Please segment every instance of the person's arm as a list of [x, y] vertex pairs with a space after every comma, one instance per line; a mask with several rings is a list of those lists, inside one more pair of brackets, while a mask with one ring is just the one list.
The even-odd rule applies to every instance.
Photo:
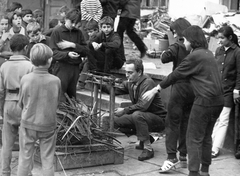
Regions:
[[116, 33], [114, 33], [110, 41], [108, 42], [102, 42], [102, 46], [104, 46], [106, 48], [119, 48], [121, 44], [121, 40], [118, 34]]
[[2, 73], [2, 69], [0, 69], [0, 116], [4, 117], [3, 116], [3, 108], [5, 100], [5, 96], [6, 92], [4, 91], [6, 91], [4, 87], [4, 82], [3, 78], [4, 80]]
[[236, 82], [235, 87], [233, 93], [234, 102], [240, 102], [239, 97], [240, 99], [240, 52], [238, 52], [236, 56], [236, 72], [237, 70]]
[[161, 59], [162, 63], [167, 63], [172, 62], [177, 59], [177, 57], [176, 59], [179, 47], [177, 43], [170, 45], [168, 49], [164, 51], [163, 52], [161, 55]]
[[[129, 94], [128, 85], [127, 81], [125, 81], [120, 84], [121, 85], [115, 86], [114, 93], [115, 91], [115, 95], [120, 95]], [[103, 85], [102, 87], [102, 91], [108, 94], [110, 94], [110, 86], [108, 85]]]
[[147, 111], [147, 110], [151, 104], [153, 99], [152, 99], [149, 101], [144, 100], [142, 97], [144, 93], [148, 91], [153, 89], [156, 85], [154, 81], [150, 79], [146, 79], [143, 83], [141, 83], [139, 92], [140, 94], [136, 96], [139, 96], [138, 99], [137, 103], [125, 108], [124, 107], [124, 111], [127, 115], [128, 114], [132, 113], [136, 111], [140, 111], [144, 112]]
[[62, 41], [62, 40], [60, 36], [58, 31], [54, 30], [51, 35], [50, 46], [50, 47], [53, 51], [53, 59], [57, 61], [62, 60], [66, 60], [70, 58], [68, 55], [68, 51], [64, 51], [59, 48], [57, 44]]
[[101, 19], [103, 12], [102, 6], [100, 2], [101, 1], [96, 1], [97, 3], [97, 13], [94, 17], [93, 19], [97, 22], [99, 22], [100, 18]]

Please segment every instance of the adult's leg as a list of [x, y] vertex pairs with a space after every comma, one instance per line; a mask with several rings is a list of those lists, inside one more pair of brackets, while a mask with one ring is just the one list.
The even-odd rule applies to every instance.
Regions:
[[217, 152], [219, 152], [219, 149], [222, 148], [224, 143], [227, 131], [229, 120], [231, 109], [230, 107], [223, 107], [222, 111], [214, 127], [213, 134], [212, 132], [213, 142], [213, 146], [212, 151]]
[[142, 56], [142, 55], [146, 53], [147, 49], [147, 48], [143, 41], [142, 40], [134, 30], [134, 26], [136, 21], [136, 19], [129, 19], [129, 21], [128, 25], [126, 29], [126, 32], [129, 37], [137, 47], [138, 49], [141, 53], [141, 58]]
[[[189, 176], [193, 176], [197, 174], [199, 170], [201, 162], [202, 164], [203, 162], [205, 166], [211, 164], [211, 147], [209, 147], [209, 137], [205, 135], [210, 133], [208, 132], [213, 130], [211, 129], [206, 129], [209, 128], [212, 124], [212, 128], [217, 118], [221, 111], [221, 107], [206, 107], [195, 105], [193, 105], [190, 116], [188, 125], [187, 134], [187, 146], [189, 162], [188, 161], [189, 165], [188, 167], [190, 172]], [[205, 151], [203, 152], [203, 146]]]
[[119, 35], [121, 39], [121, 44], [119, 49], [120, 55], [123, 59], [124, 60], [126, 60], [125, 55], [123, 42], [124, 38], [124, 33], [126, 30], [128, 26], [129, 21], [128, 18], [124, 17], [120, 17], [118, 26], [117, 31], [117, 32]]
[[76, 88], [79, 77], [80, 72], [79, 67], [78, 65], [69, 65], [68, 68], [68, 72], [66, 72], [66, 74], [70, 74], [70, 77], [68, 82], [67, 93], [70, 98], [74, 98], [72, 97], [76, 98]]

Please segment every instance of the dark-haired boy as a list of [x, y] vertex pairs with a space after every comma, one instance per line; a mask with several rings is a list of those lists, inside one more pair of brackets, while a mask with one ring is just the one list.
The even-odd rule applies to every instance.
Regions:
[[22, 12], [22, 25], [25, 29], [26, 27], [29, 23], [33, 21], [33, 13], [31, 9], [23, 9]]
[[21, 13], [23, 7], [21, 3], [17, 2], [12, 2], [9, 7], [9, 11], [12, 12], [17, 12]]
[[101, 19], [99, 23], [100, 23], [101, 32], [97, 34], [97, 35], [93, 40], [89, 42], [89, 46], [92, 50], [97, 61], [97, 69], [106, 73], [110, 73], [110, 69], [115, 69], [113, 68], [120, 69], [125, 62], [125, 58], [121, 58], [120, 53], [121, 47], [120, 49], [121, 44], [121, 40], [118, 34], [119, 33], [117, 33], [113, 31], [114, 23], [113, 19], [109, 16], [105, 16], [105, 17]]
[[54, 29], [51, 36], [50, 46], [53, 51], [53, 61], [54, 62], [53, 74], [60, 78], [61, 82], [62, 90], [62, 94], [61, 101], [65, 101], [64, 93], [67, 93], [70, 98], [76, 97], [76, 87], [78, 80], [80, 71], [79, 66], [82, 62], [81, 57], [86, 57], [87, 55], [89, 60], [93, 57], [89, 57], [90, 53], [89, 49], [87, 47], [81, 31], [75, 27], [81, 20], [81, 16], [78, 9], [74, 9], [67, 12], [65, 19], [65, 23], [59, 27]]
[[10, 47], [13, 53], [9, 60], [2, 64], [0, 71], [0, 115], [4, 118], [2, 137], [3, 144], [2, 149], [2, 156], [1, 154], [2, 159], [1, 163], [2, 167], [2, 176], [11, 176], [11, 167], [10, 167], [12, 156], [12, 151], [16, 138], [18, 134], [18, 129], [20, 124], [21, 114], [21, 109], [17, 104], [19, 99], [19, 95], [20, 81], [23, 76], [33, 71], [33, 65], [26, 56], [27, 52], [27, 46], [29, 42], [28, 38], [21, 34], [15, 34], [10, 40]]

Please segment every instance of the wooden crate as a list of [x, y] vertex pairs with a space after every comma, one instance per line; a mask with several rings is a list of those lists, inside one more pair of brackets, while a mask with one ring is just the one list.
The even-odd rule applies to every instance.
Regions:
[[[88, 145], [68, 146], [67, 148], [63, 146], [57, 146], [55, 155], [54, 162], [55, 171], [62, 171], [62, 165], [64, 169], [72, 169], [88, 167], [93, 166], [97, 166], [111, 164], [123, 164], [124, 154], [124, 149], [121, 147], [117, 146], [113, 149], [115, 150], [110, 149], [104, 145], [102, 144], [91, 144], [93, 145]], [[40, 154], [39, 148], [37, 148], [34, 159], [38, 162], [41, 163]]]

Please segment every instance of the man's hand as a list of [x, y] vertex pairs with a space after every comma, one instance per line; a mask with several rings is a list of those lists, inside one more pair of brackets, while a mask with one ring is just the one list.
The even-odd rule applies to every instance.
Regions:
[[76, 47], [75, 43], [64, 40], [60, 41], [62, 42], [57, 43], [57, 46], [61, 49], [71, 48], [75, 48]]
[[235, 103], [240, 103], [240, 99], [239, 90], [234, 89], [233, 94], [234, 103], [237, 104]]
[[81, 56], [77, 53], [75, 52], [70, 52], [69, 51], [68, 56], [73, 59], [78, 59], [79, 56]]
[[150, 101], [153, 97], [154, 99], [155, 94], [159, 91], [157, 90], [161, 90], [161, 88], [159, 85], [150, 90], [144, 93], [142, 97], [143, 100]]
[[124, 109], [125, 108], [117, 108], [114, 113], [115, 116], [119, 117], [125, 114]]

